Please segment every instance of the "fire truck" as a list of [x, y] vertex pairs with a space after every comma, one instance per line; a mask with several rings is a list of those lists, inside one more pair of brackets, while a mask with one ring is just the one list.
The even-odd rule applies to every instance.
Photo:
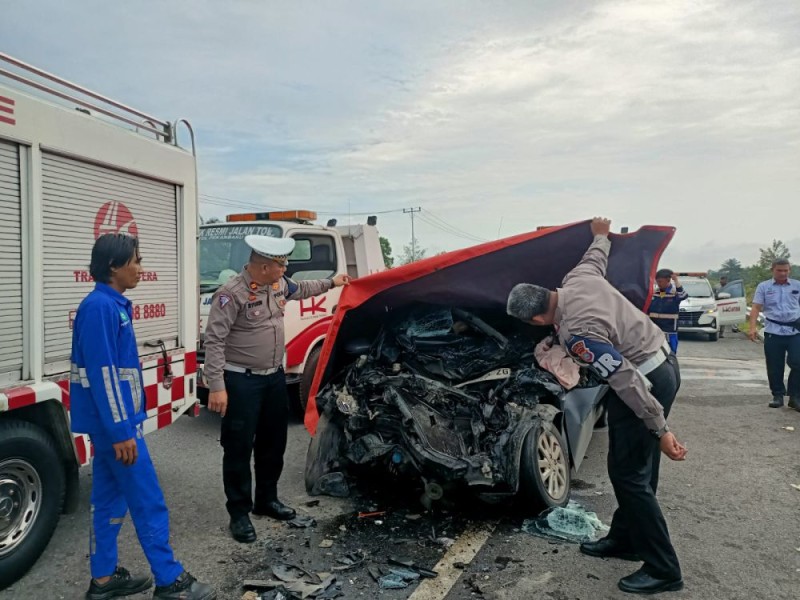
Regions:
[[[99, 236], [113, 231], [139, 237], [145, 272], [139, 287], [130, 292], [143, 373], [147, 413], [145, 433], [167, 426], [184, 413], [196, 411], [196, 352], [198, 332], [197, 261], [198, 208], [194, 136], [187, 120], [163, 121], [0, 53], [0, 590], [14, 582], [34, 564], [49, 542], [61, 514], [78, 508], [78, 468], [89, 463], [93, 451], [87, 436], [71, 434], [69, 384], [72, 325], [79, 302], [95, 287], [88, 270], [92, 246]], [[182, 131], [190, 150], [178, 146], [177, 129]]]
[[[335, 219], [328, 220], [325, 226], [315, 224], [317, 213], [307, 210], [228, 214], [225, 222], [203, 225], [200, 230], [200, 302], [201, 332], [204, 332], [214, 291], [239, 272], [249, 259], [250, 249], [244, 242], [245, 236], [253, 234], [296, 239], [296, 246], [290, 257], [286, 275], [295, 280], [321, 279], [338, 273], [348, 273], [353, 279], [385, 270], [375, 216], [368, 217], [366, 224], [338, 226]], [[324, 339], [342, 289], [334, 288], [323, 295], [287, 304], [284, 320], [286, 347], [284, 367], [297, 414], [303, 415]], [[208, 391], [199, 375], [198, 382], [201, 401], [206, 402]], [[201, 334], [199, 357], [201, 375], [204, 356]]]

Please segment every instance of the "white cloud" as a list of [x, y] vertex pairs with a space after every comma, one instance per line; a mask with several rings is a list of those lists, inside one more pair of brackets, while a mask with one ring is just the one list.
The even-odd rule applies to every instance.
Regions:
[[[549, 7], [529, 2], [294, 3], [194, 0], [128, 3], [43, 1], [7, 5], [0, 35], [12, 54], [153, 112], [189, 116], [198, 131], [202, 191], [213, 196], [343, 213], [421, 206], [475, 237], [490, 238], [604, 213], [619, 225], [670, 224], [679, 229], [668, 256], [693, 268], [714, 266], [736, 248], [751, 253], [774, 238], [795, 239], [800, 173], [800, 6], [792, 0], [710, 0], [563, 2]], [[422, 244], [438, 251], [471, 243], [420, 218], [416, 227]], [[410, 217], [397, 213], [379, 216], [379, 225], [399, 249], [410, 237]], [[226, 207], [208, 202], [204, 211], [220, 215]]]

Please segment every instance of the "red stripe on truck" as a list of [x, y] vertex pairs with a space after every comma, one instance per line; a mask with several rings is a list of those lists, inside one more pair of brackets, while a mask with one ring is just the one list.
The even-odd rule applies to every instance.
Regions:
[[310, 345], [322, 336], [326, 334], [333, 317], [329, 316], [321, 319], [315, 322], [301, 332], [286, 344], [287, 367], [292, 367], [303, 363], [308, 353]]

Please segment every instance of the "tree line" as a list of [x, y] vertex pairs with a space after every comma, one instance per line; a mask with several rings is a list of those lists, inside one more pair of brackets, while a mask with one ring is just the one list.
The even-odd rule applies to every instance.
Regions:
[[[771, 265], [777, 259], [784, 259], [791, 260], [791, 254], [784, 241], [773, 239], [772, 244], [764, 248], [760, 248], [760, 255], [758, 260], [754, 265], [744, 266], [738, 258], [730, 258], [724, 261], [718, 270], [709, 270], [709, 278], [714, 284], [722, 276], [726, 276], [730, 282], [741, 278], [745, 285], [747, 301], [751, 301], [757, 285], [761, 282], [771, 278]], [[800, 278], [800, 267], [792, 264], [792, 278]]]

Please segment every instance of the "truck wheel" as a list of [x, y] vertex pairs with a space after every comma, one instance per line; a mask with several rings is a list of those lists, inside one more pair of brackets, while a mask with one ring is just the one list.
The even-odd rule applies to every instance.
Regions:
[[718, 341], [719, 337], [719, 332], [715, 332], [713, 333], [708, 334], [708, 341], [714, 342]]
[[305, 415], [309, 394], [321, 353], [321, 345], [312, 350], [308, 357], [299, 385], [299, 395], [296, 408], [301, 418]]
[[543, 509], [567, 505], [569, 498], [571, 477], [568, 451], [562, 435], [551, 421], [538, 420], [536, 425], [527, 433], [523, 446], [520, 464], [520, 498], [526, 510], [532, 510], [537, 514]]
[[23, 576], [37, 560], [47, 545], [57, 525], [63, 505], [65, 492], [65, 476], [63, 466], [53, 441], [44, 431], [32, 424], [21, 421], [0, 422], [0, 590], [5, 588]]

